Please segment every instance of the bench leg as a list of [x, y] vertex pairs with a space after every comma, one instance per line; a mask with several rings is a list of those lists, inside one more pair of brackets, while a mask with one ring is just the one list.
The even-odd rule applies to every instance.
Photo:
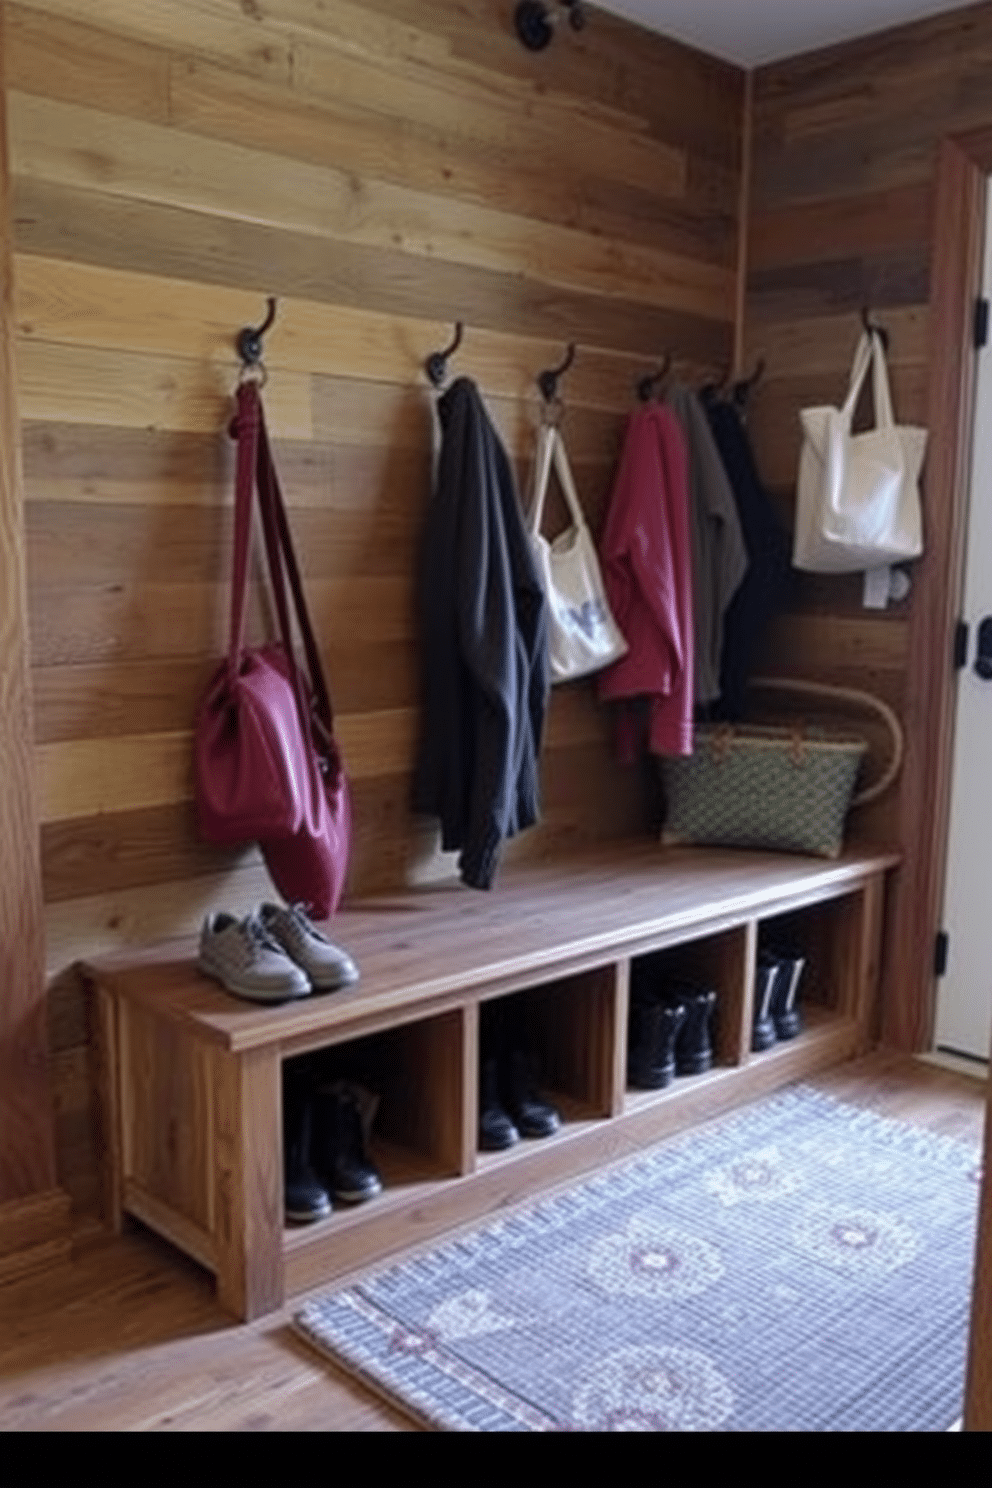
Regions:
[[274, 1051], [264, 1050], [233, 1054], [220, 1050], [214, 1055], [214, 1227], [217, 1249], [217, 1292], [222, 1305], [246, 1322], [279, 1308], [284, 1300], [281, 1080], [280, 1060]]

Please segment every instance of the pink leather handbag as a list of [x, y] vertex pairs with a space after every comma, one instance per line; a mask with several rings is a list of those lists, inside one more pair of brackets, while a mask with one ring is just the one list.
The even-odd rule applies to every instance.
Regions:
[[[215, 672], [198, 709], [194, 737], [194, 767], [199, 827], [205, 839], [222, 845], [258, 841], [274, 884], [288, 902], [303, 904], [313, 918], [327, 918], [338, 906], [346, 876], [351, 844], [351, 798], [334, 732], [331, 702], [307, 608], [283, 500], [269, 445], [257, 383], [248, 379], [237, 388], [238, 411], [231, 430], [238, 443], [235, 503], [235, 534], [229, 651]], [[280, 641], [246, 650], [243, 637], [253, 489], [256, 484]], [[286, 588], [287, 577], [306, 656], [306, 671], [295, 661]]]

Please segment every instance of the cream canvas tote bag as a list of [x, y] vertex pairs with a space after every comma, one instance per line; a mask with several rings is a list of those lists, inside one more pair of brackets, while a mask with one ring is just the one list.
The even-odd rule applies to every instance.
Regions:
[[[529, 516], [529, 532], [534, 559], [549, 606], [549, 654], [552, 683], [562, 682], [598, 671], [622, 657], [629, 649], [609, 606], [594, 542], [584, 519], [561, 436], [558, 428], [546, 422], [539, 427], [535, 464], [534, 489]], [[572, 520], [571, 525], [550, 542], [539, 532], [553, 463]]]
[[[924, 428], [895, 424], [883, 344], [878, 332], [862, 335], [855, 355], [847, 398], [840, 409], [827, 406], [804, 409], [800, 415], [803, 434], [799, 470], [793, 561], [795, 568], [822, 573], [844, 573], [874, 570], [920, 556], [924, 548], [919, 480], [928, 436]], [[859, 434], [851, 433], [853, 415], [869, 366], [873, 373], [875, 427]]]

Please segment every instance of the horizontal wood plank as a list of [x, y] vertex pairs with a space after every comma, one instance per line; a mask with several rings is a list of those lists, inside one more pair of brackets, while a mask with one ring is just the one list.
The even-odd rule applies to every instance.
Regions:
[[[48, 669], [94, 667], [85, 680], [99, 690], [119, 685], [107, 666], [137, 667], [130, 680], [119, 678], [124, 694], [145, 692], [140, 670], [166, 659], [196, 664], [205, 676], [225, 651], [229, 635], [229, 593], [226, 585], [203, 583], [113, 582], [36, 591], [30, 619], [41, 706], [56, 732], [61, 731], [58, 721], [85, 707], [71, 673], [45, 680]], [[308, 603], [333, 687], [340, 668], [349, 669], [346, 651], [355, 644], [359, 656], [368, 654], [362, 648], [402, 648], [410, 639], [411, 625], [401, 594], [411, 581], [405, 577], [367, 577], [354, 580], [308, 580]], [[253, 587], [249, 594], [246, 643], [260, 644], [275, 634], [270, 607]], [[359, 689], [376, 686], [356, 678], [340, 685]], [[180, 716], [185, 692], [177, 698], [176, 716]], [[107, 715], [101, 707], [100, 716], [120, 717], [113, 707]], [[354, 643], [355, 628], [362, 630], [362, 639]], [[61, 609], [53, 601], [58, 592]], [[404, 692], [408, 683], [396, 683]]]
[[[576, 106], [570, 97], [545, 88], [535, 109], [534, 87], [493, 71], [454, 64], [440, 49], [427, 61], [411, 53], [379, 52], [350, 40], [340, 44], [332, 31], [281, 25], [271, 13], [252, 13], [240, 22], [232, 20], [229, 6], [209, 0], [188, 0], [179, 13], [167, 3], [123, 6], [113, 0], [100, 18], [118, 30], [172, 46], [176, 25], [181, 23], [188, 48], [201, 57], [213, 57], [229, 68], [247, 63], [257, 85], [276, 89], [284, 110], [286, 83], [304, 101], [333, 97], [338, 105], [370, 114], [373, 135], [377, 116], [435, 130], [457, 143], [475, 143], [516, 152], [555, 150], [564, 163], [605, 174], [611, 169], [615, 178], [663, 194], [682, 195], [685, 175], [685, 152], [653, 138], [628, 117], [586, 107], [582, 113], [582, 143], [575, 138]], [[197, 68], [182, 64], [172, 91], [173, 117], [183, 126], [189, 120], [189, 93], [183, 94], [182, 77]], [[74, 14], [90, 20], [85, 6], [77, 6]]]
[[285, 295], [406, 316], [421, 315], [427, 306], [431, 319], [464, 320], [470, 326], [657, 356], [659, 348], [672, 347], [685, 357], [725, 364], [731, 339], [728, 315], [711, 317], [637, 301], [624, 281], [617, 281], [615, 296], [605, 297], [539, 284], [515, 273], [495, 273], [455, 263], [419, 258], [392, 248], [377, 250], [338, 241], [330, 255], [323, 240], [313, 235], [86, 189], [22, 177], [13, 181], [15, 243], [22, 252], [217, 284], [253, 288], [261, 295]]
[[30, 10], [14, 3], [5, 7], [4, 42], [5, 86], [82, 105], [113, 98], [115, 113], [163, 124], [169, 122], [171, 58], [169, 52], [113, 32], [53, 16], [46, 9]]
[[[259, 296], [246, 291], [23, 254], [15, 257], [17, 325], [22, 340], [212, 361], [225, 368], [229, 377], [235, 362], [236, 330], [259, 319]], [[282, 299], [278, 302], [276, 323], [266, 339], [265, 362], [268, 370], [397, 384], [423, 383], [426, 356], [450, 338], [450, 326], [440, 321], [386, 315], [310, 300]], [[536, 373], [561, 359], [561, 345], [547, 339], [504, 335], [472, 327], [458, 356], [459, 371], [478, 380], [490, 395], [536, 400]], [[568, 403], [622, 412], [629, 408], [637, 379], [644, 373], [644, 359], [627, 353], [583, 348], [568, 376]]]
[[559, 287], [613, 296], [621, 283], [648, 303], [719, 318], [732, 312], [733, 279], [728, 270], [616, 240], [603, 245], [595, 236], [486, 207], [448, 200], [443, 203], [404, 187], [364, 179], [219, 141], [200, 139], [194, 152], [179, 132], [132, 119], [125, 129], [111, 113], [9, 92], [11, 171], [68, 186], [89, 188], [214, 215], [233, 217], [367, 248], [400, 248], [403, 253], [504, 273], [511, 270]]

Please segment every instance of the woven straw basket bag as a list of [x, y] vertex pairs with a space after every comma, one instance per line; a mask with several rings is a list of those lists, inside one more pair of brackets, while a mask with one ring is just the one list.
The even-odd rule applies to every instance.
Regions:
[[904, 740], [901, 724], [892, 709], [873, 694], [856, 689], [784, 678], [755, 678], [752, 687], [862, 709], [883, 724], [888, 740], [888, 760], [875, 781], [854, 792], [869, 749], [868, 739], [853, 732], [841, 732], [802, 725], [772, 726], [755, 724], [699, 726], [696, 730], [693, 755], [662, 759], [661, 767], [667, 810], [661, 842], [763, 849], [835, 857], [841, 852], [848, 809], [878, 799], [897, 777], [903, 760]]

